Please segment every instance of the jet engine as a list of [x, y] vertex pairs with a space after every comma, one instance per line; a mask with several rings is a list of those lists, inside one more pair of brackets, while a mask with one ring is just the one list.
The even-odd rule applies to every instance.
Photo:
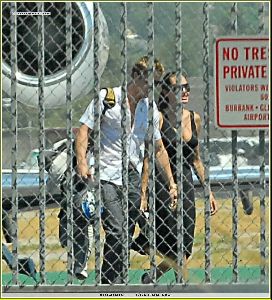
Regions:
[[[44, 87], [44, 99], [46, 108], [58, 107], [64, 105], [66, 101], [66, 34], [65, 29], [66, 15], [64, 2], [44, 2], [44, 10], [47, 14], [44, 15], [44, 34], [45, 44], [44, 55], [45, 59], [44, 70], [45, 74]], [[17, 75], [17, 99], [24, 104], [34, 107], [38, 107], [38, 15], [32, 14], [34, 12], [38, 12], [36, 2], [17, 2]], [[72, 98], [74, 102], [91, 91], [93, 83], [93, 58], [94, 48], [93, 43], [94, 37], [93, 6], [93, 2], [72, 2]], [[10, 96], [11, 80], [11, 41], [10, 37], [11, 29], [11, 16], [10, 3], [2, 3], [2, 87], [5, 95]], [[106, 21], [101, 11], [99, 13], [99, 46], [98, 50], [99, 64], [97, 71], [100, 78], [105, 67], [108, 57], [109, 46], [108, 37], [108, 29]], [[28, 15], [23, 13], [28, 11]]]

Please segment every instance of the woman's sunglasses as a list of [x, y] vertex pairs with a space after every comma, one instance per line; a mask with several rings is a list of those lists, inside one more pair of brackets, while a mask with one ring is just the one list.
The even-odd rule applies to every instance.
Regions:
[[181, 89], [181, 90], [183, 93], [190, 92], [190, 86], [188, 82], [187, 84], [177, 85], [173, 85], [171, 86], [171, 90], [175, 93], [179, 91], [180, 87]]

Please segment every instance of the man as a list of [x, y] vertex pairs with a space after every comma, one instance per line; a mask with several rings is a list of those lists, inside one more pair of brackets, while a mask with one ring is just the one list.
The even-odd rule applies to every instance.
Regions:
[[[104, 111], [101, 121], [101, 143], [100, 164], [101, 196], [103, 204], [102, 224], [106, 235], [104, 247], [104, 253], [102, 269], [102, 283], [106, 284], [115, 283], [122, 283], [120, 276], [122, 272], [122, 226], [125, 216], [123, 209], [123, 196], [121, 192], [122, 180], [122, 149], [121, 104], [122, 100], [121, 87], [116, 87], [112, 89], [102, 89], [99, 96], [101, 104], [101, 114]], [[128, 131], [129, 181], [128, 203], [129, 235], [129, 245], [134, 232], [136, 222], [140, 215], [140, 183], [145, 144], [147, 136], [148, 124], [148, 83], [147, 79], [148, 75], [148, 57], [143, 57], [133, 66], [131, 74], [132, 79], [127, 86], [127, 115], [129, 120]], [[77, 135], [76, 142], [76, 150], [78, 174], [85, 178], [90, 176], [89, 166], [86, 158], [86, 154], [88, 143], [88, 137], [91, 131], [94, 127], [94, 102], [92, 101], [81, 118], [80, 121], [82, 124]], [[156, 159], [164, 171], [173, 201], [176, 201], [176, 187], [170, 167], [168, 155], [164, 147], [161, 137], [159, 127], [159, 120], [160, 116], [156, 105], [154, 102], [154, 132]], [[154, 78], [156, 82], [162, 74], [164, 69], [160, 62], [155, 59], [155, 71]], [[114, 107], [103, 111], [108, 100], [115, 103]]]

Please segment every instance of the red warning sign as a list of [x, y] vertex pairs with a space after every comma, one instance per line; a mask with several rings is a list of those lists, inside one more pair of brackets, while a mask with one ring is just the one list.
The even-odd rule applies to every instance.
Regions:
[[215, 52], [215, 75], [216, 125], [221, 128], [231, 128], [235, 129], [242, 128], [258, 128], [263, 129], [269, 127], [269, 40], [268, 38], [252, 37], [253, 38], [237, 37], [233, 37], [227, 38], [225, 37], [216, 39]]

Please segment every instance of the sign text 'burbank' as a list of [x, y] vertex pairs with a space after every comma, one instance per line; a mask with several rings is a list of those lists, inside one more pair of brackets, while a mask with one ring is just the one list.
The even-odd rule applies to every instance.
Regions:
[[238, 129], [239, 128], [258, 128], [263, 129], [269, 127], [269, 39], [257, 37], [232, 37], [228, 38], [219, 38], [216, 40], [215, 73], [216, 82], [215, 83], [216, 90], [215, 94], [216, 98], [216, 123], [218, 127]]

